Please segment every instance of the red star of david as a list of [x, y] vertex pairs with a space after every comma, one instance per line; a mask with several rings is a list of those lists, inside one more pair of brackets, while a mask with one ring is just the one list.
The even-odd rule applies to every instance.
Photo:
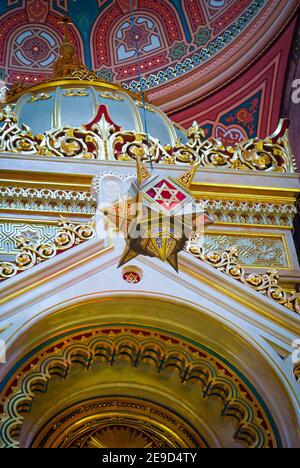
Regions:
[[186, 195], [177, 188], [168, 182], [167, 180], [163, 179], [157, 184], [149, 190], [147, 191], [147, 195], [151, 197], [153, 200], [164, 208], [170, 211], [183, 201], [186, 199]]

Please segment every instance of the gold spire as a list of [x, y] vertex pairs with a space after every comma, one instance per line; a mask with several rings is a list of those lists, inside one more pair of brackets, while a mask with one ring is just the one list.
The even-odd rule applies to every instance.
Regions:
[[69, 25], [72, 24], [72, 21], [70, 17], [64, 16], [60, 22], [58, 23], [60, 24], [64, 24], [64, 42], [70, 42], [70, 36]]
[[60, 24], [64, 24], [64, 38], [62, 43], [59, 49], [59, 56], [55, 62], [53, 66], [53, 78], [64, 78], [72, 76], [72, 73], [76, 72], [79, 68], [83, 67], [83, 66], [78, 57], [75, 45], [71, 42], [70, 35], [69, 26], [72, 22], [70, 18], [64, 17], [60, 23]]
[[141, 185], [147, 180], [151, 177], [151, 173], [145, 166], [142, 162], [141, 160], [141, 156], [139, 155], [136, 156], [137, 174], [137, 178], [139, 185]]
[[194, 177], [198, 169], [199, 165], [200, 164], [194, 164], [191, 169], [190, 169], [186, 172], [180, 177], [176, 179], [175, 180], [182, 186], [187, 189], [190, 189]]

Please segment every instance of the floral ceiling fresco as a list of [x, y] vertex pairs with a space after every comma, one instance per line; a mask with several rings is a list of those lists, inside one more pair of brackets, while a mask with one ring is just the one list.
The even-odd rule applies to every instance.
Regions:
[[[51, 76], [52, 67], [63, 39], [64, 26], [61, 21], [64, 15], [70, 16], [73, 22], [70, 28], [71, 38], [77, 49], [79, 57], [104, 80], [121, 83], [136, 93], [145, 88], [149, 99], [169, 113], [175, 121], [187, 127], [195, 119], [204, 127], [208, 136], [213, 136], [229, 144], [257, 136], [263, 138], [275, 131], [280, 115], [280, 108], [289, 53], [294, 31], [298, 0], [133, 0], [135, 35], [133, 31], [129, 0], [0, 0], [0, 79], [10, 84], [16, 82], [37, 83]], [[141, 79], [139, 80], [136, 56], [136, 42], [139, 46]], [[273, 50], [268, 61], [262, 61], [268, 48]], [[267, 106], [273, 98], [273, 106]], [[279, 40], [285, 33], [284, 40]]]

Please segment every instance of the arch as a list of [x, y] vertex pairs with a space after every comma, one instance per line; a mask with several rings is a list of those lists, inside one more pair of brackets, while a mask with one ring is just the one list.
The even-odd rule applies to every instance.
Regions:
[[202, 346], [182, 341], [171, 334], [162, 335], [160, 330], [129, 327], [130, 329], [113, 326], [103, 329], [77, 330], [67, 334], [64, 340], [53, 341], [40, 354], [24, 364], [29, 371], [20, 371], [17, 388], [4, 405], [5, 416], [1, 423], [1, 435], [4, 448], [16, 447], [14, 439], [20, 428], [25, 414], [30, 412], [32, 403], [36, 395], [47, 392], [49, 381], [54, 377], [66, 378], [72, 366], [79, 365], [88, 371], [96, 361], [112, 366], [121, 360], [135, 367], [146, 364], [153, 366], [160, 375], [172, 369], [177, 373], [182, 385], [188, 385], [192, 380], [200, 384], [202, 398], [219, 398], [222, 402], [222, 416], [234, 418], [239, 424], [234, 438], [251, 448], [270, 448], [281, 447], [281, 442], [271, 416], [263, 401], [256, 395], [256, 391], [251, 389], [251, 384], [228, 363], [219, 356]]
[[[138, 39], [140, 57], [150, 56], [164, 50], [167, 45], [168, 38], [163, 28], [163, 23], [161, 19], [149, 12], [144, 12], [135, 17], [135, 28]], [[112, 50], [113, 52], [113, 63], [116, 65], [122, 62], [136, 62], [136, 40], [133, 36], [132, 29], [132, 23], [130, 15], [127, 15], [122, 17], [113, 27], [107, 40], [109, 44], [113, 44]], [[118, 54], [119, 50], [117, 50], [123, 46], [123, 54]], [[151, 35], [155, 36], [155, 41], [152, 40]]]
[[[101, 361], [107, 361], [108, 351], [112, 336], [116, 335], [113, 347], [122, 361], [125, 355], [128, 364], [137, 366], [145, 359], [149, 365], [149, 354], [154, 367], [158, 369], [158, 362], [154, 355], [165, 356], [164, 364], [159, 373], [167, 372], [172, 368], [182, 384], [186, 386], [192, 381], [199, 381], [199, 385], [203, 385], [201, 375], [210, 376], [214, 384], [210, 387], [213, 394], [219, 394], [220, 401], [224, 403], [222, 414], [234, 415], [236, 409], [250, 425], [252, 435], [247, 434], [246, 439], [258, 444], [264, 444], [266, 440], [252, 424], [253, 412], [259, 406], [261, 414], [268, 414], [267, 425], [271, 422], [273, 436], [277, 426], [280, 433], [276, 439], [276, 444], [281, 445], [280, 438], [283, 437], [283, 445], [294, 446], [291, 420], [295, 417], [286, 390], [278, 378], [274, 377], [274, 370], [267, 357], [257, 345], [233, 325], [229, 328], [194, 305], [172, 300], [167, 297], [153, 298], [127, 294], [112, 295], [108, 293], [74, 300], [42, 314], [24, 329], [15, 342], [9, 344], [10, 362], [11, 367], [1, 382], [1, 391], [6, 400], [5, 413], [9, 410], [15, 419], [14, 424], [6, 418], [2, 423], [14, 433], [18, 433], [17, 428], [22, 422], [22, 415], [17, 414], [18, 405], [23, 410], [29, 410], [36, 389], [45, 390], [53, 372], [62, 376], [75, 361], [85, 368], [91, 364], [96, 349]], [[12, 385], [23, 392], [23, 396], [15, 390], [11, 401], [11, 391], [9, 390]], [[259, 405], [246, 405], [253, 397], [258, 399]], [[260, 363], [259, 372], [253, 365], [258, 359]], [[211, 368], [211, 361], [220, 359], [219, 363]], [[69, 330], [65, 345], [60, 341], [66, 339], [64, 330]], [[24, 370], [26, 375], [17, 381], [15, 377], [21, 375]], [[104, 339], [100, 342], [95, 339], [95, 333]], [[47, 360], [42, 362], [37, 357], [37, 353]], [[71, 347], [70, 332], [75, 339]], [[208, 397], [208, 393], [202, 389], [202, 396]], [[281, 411], [278, 411], [278, 398], [280, 398]], [[148, 354], [136, 351], [143, 348]], [[24, 397], [24, 390], [28, 392], [29, 398]], [[241, 388], [246, 400], [240, 395]], [[79, 337], [83, 335], [84, 341], [80, 341]], [[31, 370], [31, 364], [38, 367]], [[196, 353], [200, 353], [194, 363]], [[238, 386], [236, 380], [241, 379]], [[172, 322], [168, 319], [172, 315]], [[20, 356], [20, 349], [24, 350]], [[22, 363], [22, 369], [18, 363]]]
[[[196, 0], [185, 0], [181, 3], [183, 3], [183, 9], [190, 26], [190, 30], [194, 33], [196, 33], [200, 26], [207, 26], [207, 19], [205, 13], [205, 4]], [[208, 27], [207, 30], [208, 32]]]
[[[0, 65], [3, 66], [7, 75], [7, 81], [10, 83], [18, 81], [33, 83], [42, 79], [51, 71], [52, 62], [43, 66], [36, 66], [33, 71], [28, 69], [31, 68], [30, 62], [22, 64], [17, 62], [14, 56], [15, 49], [14, 46], [14, 41], [21, 32], [36, 32], [36, 36], [40, 41], [40, 45], [44, 48], [48, 46], [51, 48], [51, 42], [55, 40], [56, 44], [53, 43], [53, 48], [56, 54], [58, 45], [62, 42], [64, 34], [64, 27], [61, 23], [61, 15], [50, 11], [45, 16], [42, 21], [36, 22], [28, 16], [28, 10], [20, 9], [16, 9], [1, 16], [0, 25], [1, 34], [0, 49]], [[70, 25], [70, 37], [76, 47], [79, 58], [84, 62], [84, 48], [82, 39], [79, 31], [74, 25]], [[24, 37], [24, 43], [31, 39]], [[38, 36], [45, 33], [45, 37]]]
[[[92, 64], [94, 69], [100, 71], [111, 69], [114, 75], [116, 80], [125, 80], [131, 77], [137, 77], [135, 50], [135, 44], [131, 46], [131, 22], [130, 13], [121, 2], [117, 2], [110, 6], [99, 15], [92, 29], [91, 36]], [[184, 40], [184, 35], [178, 14], [173, 6], [159, 0], [153, 1], [138, 0], [138, 14], [135, 15], [136, 27], [140, 36], [141, 41], [140, 46], [142, 72], [148, 72], [153, 69], [157, 69], [167, 65], [172, 61], [169, 52], [173, 45]], [[122, 47], [122, 53], [118, 57], [118, 49], [114, 52], [110, 46], [112, 42], [117, 42], [117, 49]], [[151, 30], [156, 39], [151, 40]], [[122, 23], [124, 27], [122, 30]]]

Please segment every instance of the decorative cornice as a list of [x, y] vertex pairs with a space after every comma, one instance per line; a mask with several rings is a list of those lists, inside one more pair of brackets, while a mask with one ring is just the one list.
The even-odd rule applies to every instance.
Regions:
[[[241, 224], [242, 226], [249, 225], [271, 228], [284, 228], [293, 229], [293, 223], [297, 210], [294, 204], [287, 201], [278, 203], [279, 196], [275, 193], [268, 198], [272, 201], [263, 201], [266, 195], [257, 196], [254, 202], [254, 196], [250, 195], [248, 200], [247, 193], [241, 192], [238, 200], [237, 196], [241, 188], [232, 186], [230, 194], [226, 193], [223, 187], [220, 187], [217, 194], [212, 191], [214, 187], [207, 184], [201, 187], [201, 193], [197, 193], [200, 187], [195, 183], [192, 188], [192, 194], [203, 211], [204, 211], [213, 219], [215, 224], [237, 225]], [[123, 184], [125, 181], [125, 186], [135, 178], [134, 172], [125, 174], [110, 171], [97, 174], [93, 179], [91, 188], [96, 197], [99, 198], [98, 203], [103, 203], [102, 194], [108, 189], [105, 184], [111, 181]], [[248, 192], [252, 192], [255, 187], [249, 187]]]
[[28, 187], [0, 187], [0, 210], [13, 211], [31, 211], [35, 212], [38, 205], [38, 211], [41, 212], [66, 213], [70, 214], [93, 215], [96, 213], [96, 202], [91, 193], [87, 192], [48, 189]]
[[217, 269], [221, 272], [229, 276], [243, 284], [249, 286], [254, 289], [259, 293], [273, 300], [279, 304], [300, 315], [300, 293], [292, 294], [287, 292], [278, 284], [279, 276], [278, 271], [276, 270], [269, 271], [264, 274], [247, 274], [244, 268], [237, 262], [238, 254], [237, 248], [233, 247], [229, 250], [223, 253], [207, 251], [203, 248], [197, 239], [194, 239], [186, 244], [185, 250], [196, 258]]
[[25, 235], [18, 236], [17, 241], [17, 247], [22, 250], [17, 255], [14, 263], [10, 262], [6, 262], [0, 263], [0, 282], [16, 276], [20, 272], [25, 271], [49, 259], [54, 257], [63, 251], [67, 250], [96, 236], [93, 220], [88, 225], [74, 225], [61, 217], [57, 225], [62, 228], [55, 238], [53, 243], [35, 243], [33, 239], [31, 239]]
[[215, 224], [219, 223], [249, 225], [272, 227], [286, 227], [293, 228], [293, 222], [297, 211], [295, 206], [291, 204], [252, 203], [245, 201], [245, 202], [234, 200], [209, 200], [201, 199], [196, 202], [200, 204], [201, 208], [211, 216]]
[[[58, 190], [29, 187], [18, 187], [0, 187], [0, 210], [12, 212], [18, 211], [25, 212], [36, 212], [37, 203], [39, 212], [85, 215], [96, 215], [96, 200], [93, 195], [89, 192]], [[296, 208], [293, 204], [285, 203], [287, 204], [258, 203], [246, 201], [211, 199], [201, 199], [196, 201], [207, 214], [213, 219], [215, 224], [242, 225], [264, 226], [269, 228], [274, 227], [292, 229], [295, 216], [297, 212]], [[100, 179], [111, 178], [111, 180], [128, 180], [131, 176], [119, 174], [109, 173], [94, 177], [94, 189], [99, 191], [99, 185]]]

